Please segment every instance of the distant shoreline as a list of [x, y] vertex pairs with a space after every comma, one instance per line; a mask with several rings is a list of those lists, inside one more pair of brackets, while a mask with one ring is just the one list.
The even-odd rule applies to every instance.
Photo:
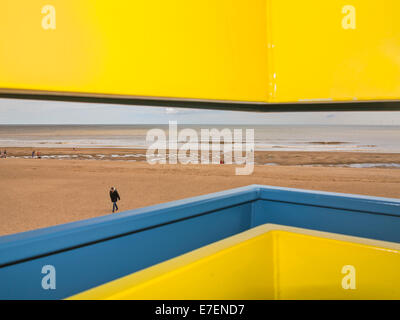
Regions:
[[[400, 153], [357, 152], [327, 151], [259, 151], [255, 150], [255, 165], [282, 166], [314, 166], [337, 167], [370, 168], [400, 168]], [[9, 159], [32, 159], [32, 150], [40, 151], [42, 159], [65, 160], [85, 160], [108, 161], [118, 161], [147, 162], [146, 157], [146, 149], [122, 148], [108, 147], [96, 148], [55, 148], [45, 147], [41, 148], [25, 147], [8, 147], [0, 146], [0, 151], [7, 150], [7, 155]]]

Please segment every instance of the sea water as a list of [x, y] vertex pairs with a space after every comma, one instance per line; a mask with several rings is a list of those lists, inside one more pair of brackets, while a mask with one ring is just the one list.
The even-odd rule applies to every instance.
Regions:
[[[220, 130], [225, 128], [234, 129], [254, 129], [255, 137], [255, 150], [264, 151], [335, 151], [400, 153], [400, 126], [332, 126], [326, 126], [261, 125], [247, 126], [233, 125], [215, 125], [211, 126], [178, 124], [178, 130], [189, 128], [196, 130], [200, 137], [200, 130], [214, 128]], [[0, 147], [32, 147], [36, 148], [45, 147], [54, 147], [63, 148], [74, 147], [97, 148], [101, 147], [110, 148], [123, 148], [144, 149], [148, 147], [146, 140], [147, 133], [150, 129], [159, 128], [168, 133], [168, 125], [0, 125]]]

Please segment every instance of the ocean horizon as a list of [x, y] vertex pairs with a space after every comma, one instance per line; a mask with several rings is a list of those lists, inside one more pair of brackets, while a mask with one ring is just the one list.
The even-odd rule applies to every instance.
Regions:
[[[200, 137], [200, 130], [214, 128], [220, 130], [224, 128], [232, 129], [243, 129], [243, 137], [246, 129], [254, 129], [256, 151], [320, 151], [365, 152], [400, 153], [400, 126], [358, 125], [244, 125], [233, 124], [228, 125], [178, 124], [178, 131], [185, 128], [194, 129]], [[120, 125], [104, 124], [72, 125], [68, 124], [58, 125], [7, 125], [0, 125], [0, 148], [13, 147], [54, 148], [125, 148], [140, 149], [147, 148], [146, 137], [148, 131], [156, 128], [164, 130], [168, 137], [168, 124], [133, 124]]]

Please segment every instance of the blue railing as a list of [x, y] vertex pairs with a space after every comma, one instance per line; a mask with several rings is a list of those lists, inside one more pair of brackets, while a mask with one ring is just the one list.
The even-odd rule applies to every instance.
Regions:
[[[0, 299], [57, 299], [64, 298], [190, 251], [264, 223], [273, 223], [389, 241], [400, 242], [400, 200], [283, 188], [253, 185], [245, 187], [177, 201], [72, 223], [12, 235], [0, 237]], [[42, 268], [46, 265], [54, 266], [56, 274], [56, 289], [42, 289]]]

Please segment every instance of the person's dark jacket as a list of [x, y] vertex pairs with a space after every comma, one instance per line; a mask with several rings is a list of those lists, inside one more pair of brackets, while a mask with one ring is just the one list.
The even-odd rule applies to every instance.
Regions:
[[117, 202], [117, 200], [120, 200], [120, 197], [117, 190], [113, 190], [115, 191], [110, 191], [110, 197], [112, 202]]

